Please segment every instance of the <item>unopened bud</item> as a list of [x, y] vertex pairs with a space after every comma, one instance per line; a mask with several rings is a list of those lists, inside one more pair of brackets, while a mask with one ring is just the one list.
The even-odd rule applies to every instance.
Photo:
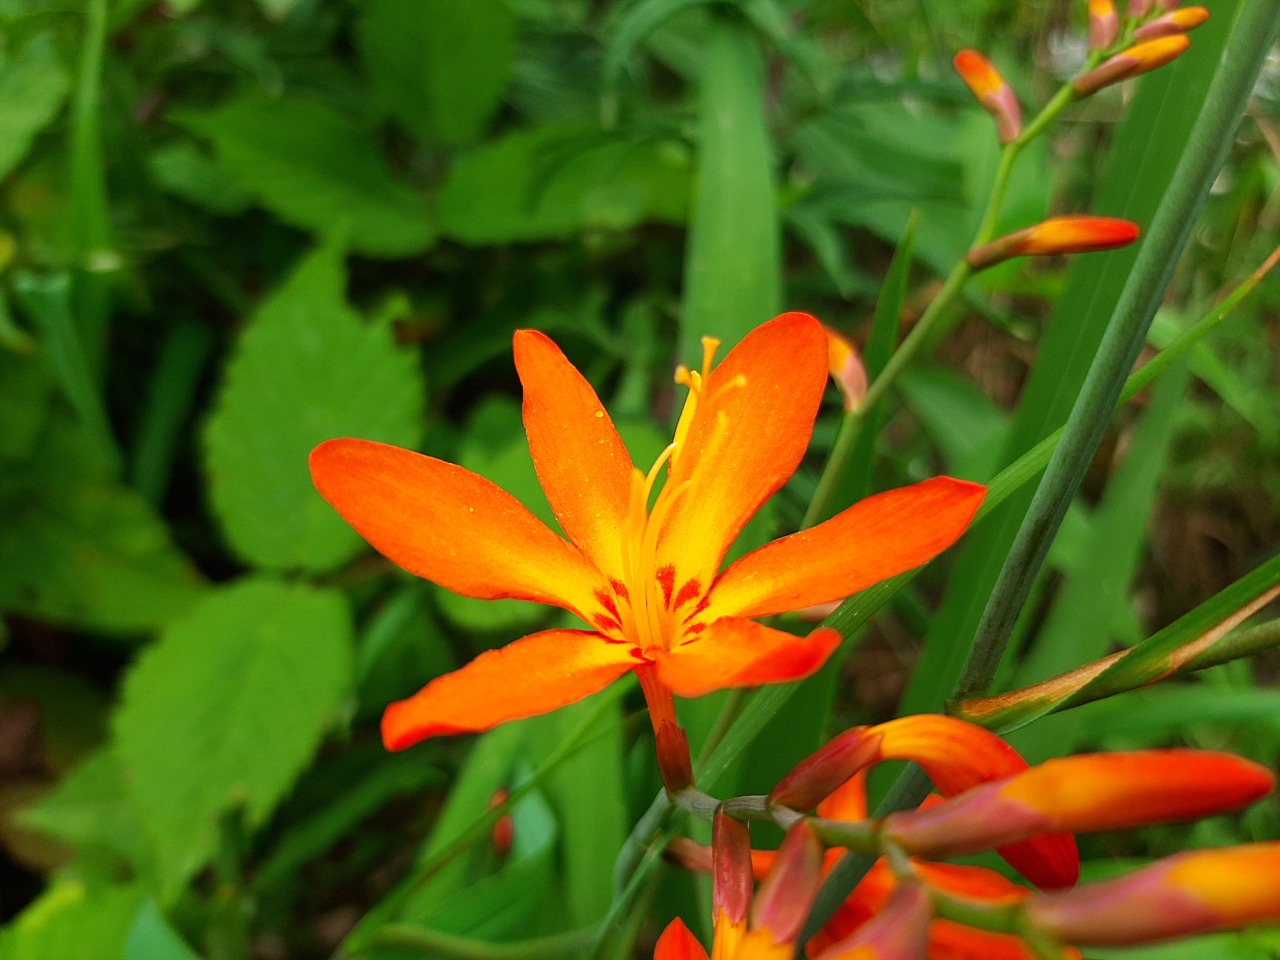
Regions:
[[1078, 96], [1088, 96], [1105, 87], [1155, 69], [1177, 58], [1189, 47], [1190, 40], [1183, 33], [1145, 41], [1115, 55], [1094, 69], [1074, 79], [1072, 84]]
[[857, 350], [847, 338], [830, 328], [823, 325], [827, 335], [829, 366], [830, 375], [842, 394], [845, 411], [855, 410], [867, 392], [868, 384], [866, 372]]
[[1172, 36], [1185, 33], [1203, 24], [1209, 18], [1209, 12], [1204, 6], [1189, 6], [1166, 13], [1154, 19], [1136, 30], [1134, 35], [1137, 40], [1144, 41], [1166, 36]]
[[773, 867], [762, 883], [754, 905], [751, 928], [753, 932], [765, 933], [775, 945], [794, 943], [808, 914], [820, 883], [823, 860], [822, 847], [807, 821], [801, 820], [791, 827], [778, 850]]
[[1130, 221], [1114, 218], [1087, 216], [1066, 216], [1048, 219], [1034, 226], [999, 238], [970, 251], [966, 258], [971, 267], [979, 271], [1015, 256], [1039, 256], [1109, 250], [1132, 243], [1140, 234], [1139, 228]]
[[1003, 144], [1015, 140], [1021, 132], [1021, 110], [1016, 96], [1009, 85], [987, 58], [976, 50], [966, 49], [956, 54], [952, 62], [958, 73], [980, 104], [995, 119], [999, 142]]
[[1089, 20], [1089, 47], [1095, 50], [1105, 50], [1114, 43], [1119, 31], [1119, 21], [1113, 0], [1089, 0], [1088, 6]]
[[780, 780], [769, 796], [769, 804], [786, 806], [798, 811], [806, 812], [813, 809], [863, 768], [879, 759], [880, 737], [864, 726], [853, 728], [839, 735], [798, 764]]
[[660, 720], [655, 726], [655, 736], [658, 767], [664, 787], [668, 793], [673, 795], [694, 783], [691, 758], [687, 737], [684, 730], [676, 724], [666, 720]]
[[923, 960], [928, 954], [931, 913], [930, 899], [923, 886], [915, 882], [905, 882], [897, 886], [877, 913], [848, 937], [822, 949], [818, 960]]
[[1135, 19], [1141, 19], [1147, 16], [1151, 11], [1153, 4], [1153, 0], [1129, 0], [1126, 11], [1127, 17]]

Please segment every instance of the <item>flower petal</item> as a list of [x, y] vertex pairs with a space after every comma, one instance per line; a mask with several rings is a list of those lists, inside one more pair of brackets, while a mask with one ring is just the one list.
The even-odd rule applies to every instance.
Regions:
[[714, 622], [692, 639], [670, 651], [652, 651], [661, 681], [678, 696], [692, 698], [722, 689], [791, 681], [806, 677], [820, 668], [841, 642], [840, 633], [828, 628], [816, 630], [807, 637], [796, 636], [740, 618], [725, 618]]
[[708, 960], [708, 955], [705, 949], [687, 928], [681, 919], [675, 918], [667, 927], [659, 938], [655, 947], [654, 960]]
[[923, 564], [953, 544], [964, 531], [985, 495], [984, 486], [944, 476], [867, 498], [818, 526], [779, 539], [742, 557], [719, 576], [710, 593], [707, 616], [760, 616], [793, 610], [843, 598], [883, 580]]
[[523, 418], [537, 475], [552, 509], [569, 538], [612, 580], [622, 579], [622, 533], [628, 512], [633, 466], [630, 456], [594, 390], [551, 339], [534, 330], [517, 330], [513, 342], [515, 363], [524, 388]]
[[499, 649], [487, 651], [460, 669], [436, 678], [412, 697], [388, 705], [382, 719], [382, 737], [388, 750], [399, 750], [436, 735], [483, 731], [508, 721], [546, 713], [595, 693], [643, 662], [632, 646], [609, 642], [595, 632], [561, 629], [532, 634]]
[[704, 383], [688, 430], [674, 456], [667, 484], [680, 493], [659, 537], [657, 568], [672, 565], [679, 585], [695, 580], [704, 592], [714, 577], [727, 550], [748, 519], [794, 473], [806, 450], [826, 383], [828, 366], [827, 338], [819, 322], [806, 314], [788, 313], [753, 329], [718, 365]]
[[560, 538], [510, 495], [487, 480], [459, 466], [390, 445], [349, 438], [329, 440], [314, 449], [309, 459], [313, 480], [321, 495], [376, 549], [403, 568], [458, 593], [484, 599], [512, 597], [557, 605], [588, 619], [600, 609], [594, 594], [609, 589], [602, 575], [577, 549]]

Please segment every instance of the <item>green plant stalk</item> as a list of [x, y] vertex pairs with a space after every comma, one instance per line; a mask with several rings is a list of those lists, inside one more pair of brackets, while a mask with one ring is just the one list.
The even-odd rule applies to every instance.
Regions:
[[859, 434], [862, 421], [856, 407], [844, 410], [836, 438], [829, 453], [814, 494], [807, 507], [799, 529], [807, 529], [813, 526], [829, 512], [841, 480], [851, 461]]
[[437, 956], [453, 958], [457, 960], [540, 960], [544, 958], [561, 958], [589, 945], [595, 933], [594, 929], [586, 928], [520, 941], [499, 943], [482, 941], [408, 924], [388, 924], [380, 929], [355, 955], [367, 953], [378, 947], [401, 947], [420, 952], [425, 956]]
[[1260, 0], [1246, 7], [1227, 46], [1222, 67], [1138, 257], [1062, 436], [1003, 567], [981, 621], [954, 696], [965, 697], [983, 693], [994, 676], [1020, 612], [1059, 525], [1106, 428], [1192, 226], [1230, 146], [1234, 131], [1266, 54], [1280, 27], [1273, 2]]

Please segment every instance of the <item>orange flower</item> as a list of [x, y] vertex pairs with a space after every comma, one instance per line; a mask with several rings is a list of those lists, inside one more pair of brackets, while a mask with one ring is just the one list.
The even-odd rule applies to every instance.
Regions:
[[1089, 0], [1088, 9], [1090, 31], [1089, 36], [1090, 49], [1101, 50], [1107, 48], [1115, 41], [1119, 28], [1119, 21], [1113, 0]]
[[1208, 19], [1210, 13], [1204, 6], [1193, 6], [1170, 11], [1139, 27], [1134, 34], [1135, 39], [1141, 41], [1184, 33], [1198, 27]]
[[[559, 537], [503, 490], [461, 467], [399, 448], [357, 439], [330, 440], [311, 453], [312, 478], [320, 492], [375, 548], [407, 570], [461, 594], [486, 599], [513, 597], [557, 605], [579, 616], [591, 628], [545, 630], [489, 652], [386, 709], [382, 728], [386, 747], [398, 750], [435, 735], [478, 731], [573, 703], [634, 670], [647, 697], [656, 730], [675, 721], [672, 693], [690, 698], [721, 689], [800, 679], [818, 669], [841, 641], [835, 630], [821, 629], [802, 639], [750, 620], [838, 599], [927, 561], [957, 540], [976, 510], [985, 488], [945, 477], [871, 497], [812, 529], [781, 538], [720, 569], [726, 552], [748, 519], [787, 481], [804, 454], [828, 375], [828, 344], [821, 324], [805, 314], [785, 314], [754, 330], [713, 369], [714, 341], [706, 341], [702, 372], [679, 371], [677, 378], [690, 391], [671, 444], [648, 472], [637, 470], [595, 392], [550, 339], [534, 330], [515, 333], [514, 356], [524, 388], [524, 421], [538, 478], [567, 539]], [[664, 464], [670, 469], [655, 497]]]
[[1188, 49], [1190, 41], [1181, 31], [1170, 35], [1164, 35], [1137, 44], [1113, 56], [1092, 70], [1074, 79], [1072, 83], [1078, 96], [1087, 96], [1105, 87], [1155, 69], [1175, 59]]
[[1039, 256], [1111, 250], [1135, 241], [1141, 232], [1136, 224], [1123, 219], [1093, 216], [1062, 216], [1050, 218], [1035, 225], [1003, 236], [973, 249], [966, 256], [967, 263], [976, 270], [984, 269], [1012, 257], [1021, 256]]
[[1003, 144], [1016, 140], [1021, 131], [1021, 114], [1019, 102], [1013, 90], [994, 66], [985, 56], [976, 50], [966, 49], [960, 51], [953, 59], [953, 66], [979, 103], [995, 119], [999, 142]]

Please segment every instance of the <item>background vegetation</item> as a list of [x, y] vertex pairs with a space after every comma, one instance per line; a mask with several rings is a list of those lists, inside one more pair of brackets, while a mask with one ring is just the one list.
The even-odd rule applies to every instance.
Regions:
[[[589, 2], [582, 0], [0, 0], [0, 888], [0, 958], [169, 960], [254, 958], [566, 955], [611, 908], [616, 855], [659, 785], [638, 693], [625, 684], [558, 714], [389, 756], [376, 739], [381, 708], [477, 653], [549, 622], [542, 607], [464, 600], [401, 573], [376, 556], [312, 491], [305, 456], [316, 442], [341, 434], [393, 442], [461, 463], [506, 487], [551, 522], [524, 447], [509, 337], [518, 326], [549, 331], [602, 393], [639, 462], [650, 463], [670, 423], [675, 356], [694, 361], [704, 332], [732, 341], [781, 309], [807, 310], [861, 342], [913, 210], [915, 256], [897, 259], [904, 334], [971, 240], [999, 158], [991, 123], [950, 70], [950, 55], [965, 45], [987, 50], [1032, 110], [1083, 60], [1084, 3], [795, 0]], [[1280, 539], [1280, 399], [1276, 283], [1267, 280], [1228, 323], [1115, 418], [1038, 580], [997, 683], [1003, 689], [1050, 676], [1146, 637], [1269, 558]], [[942, 472], [983, 481], [1064, 420], [1137, 252], [1122, 250], [1067, 262], [1010, 262], [975, 278], [873, 419], [840, 501]], [[725, 792], [762, 790], [838, 725], [941, 707], [1026, 504], [1013, 499], [888, 605], [838, 664], [805, 683], [719, 779]], [[1168, 68], [1079, 104], [1021, 156], [1001, 216], [1010, 230], [1055, 213], [1088, 211], [1150, 223], [1197, 116], [1238, 8], [1270, 0], [1218, 0], [1187, 55]], [[1032, 761], [1080, 748], [1185, 743], [1231, 749], [1272, 764], [1280, 753], [1276, 660], [1262, 657], [1045, 719], [1013, 738]], [[1280, 74], [1269, 62], [1149, 337], [1162, 347], [1280, 242]], [[1236, 820], [1085, 842], [1087, 873], [1189, 846], [1278, 836], [1274, 802]], [[707, 917], [706, 892], [677, 871], [654, 871], [601, 954], [647, 956], [661, 921]], [[799, 524], [839, 419], [834, 395], [815, 433], [812, 461], [745, 536], [756, 543]], [[1254, 934], [1201, 939], [1144, 957], [1275, 957], [1280, 938]], [[501, 789], [516, 790], [512, 849], [493, 846], [484, 812]], [[681, 706], [697, 752], [721, 708], [716, 697]]]

